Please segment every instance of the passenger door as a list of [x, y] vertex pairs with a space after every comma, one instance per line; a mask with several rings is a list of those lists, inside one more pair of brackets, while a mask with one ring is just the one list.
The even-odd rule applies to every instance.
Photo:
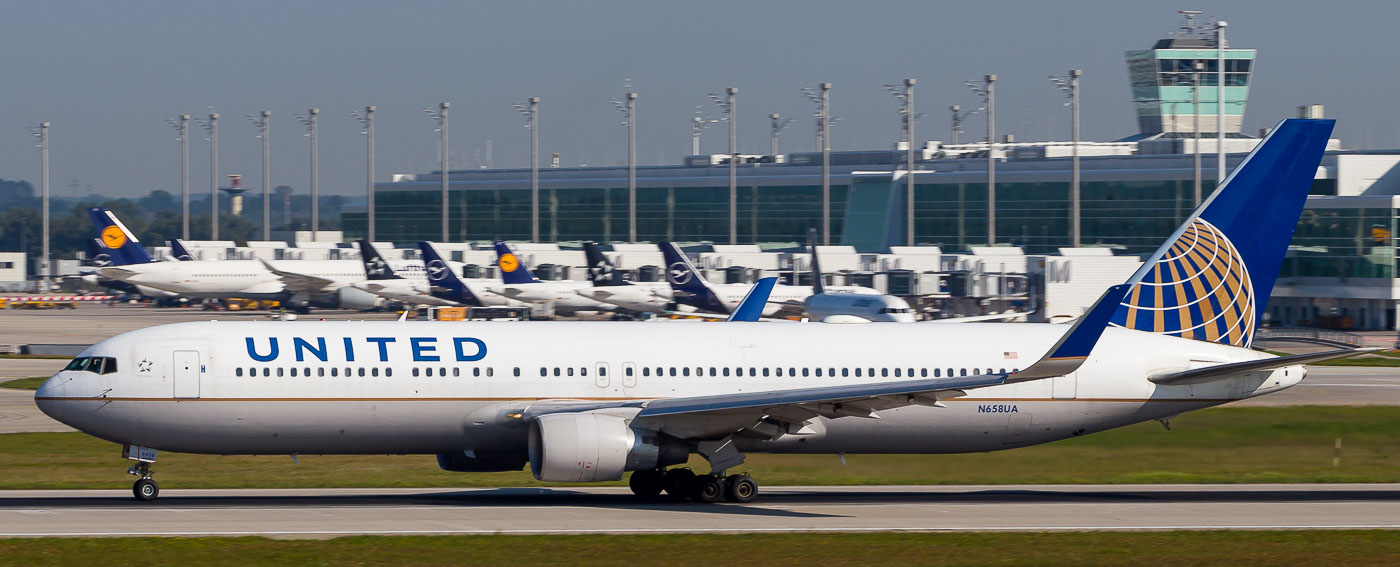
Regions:
[[190, 350], [181, 350], [173, 352], [173, 397], [191, 399], [200, 397], [200, 383], [203, 367], [199, 351]]

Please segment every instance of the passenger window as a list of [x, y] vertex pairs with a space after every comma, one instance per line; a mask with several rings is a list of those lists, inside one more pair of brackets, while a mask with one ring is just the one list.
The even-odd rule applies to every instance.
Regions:
[[493, 367], [488, 367], [486, 370], [486, 376], [488, 377], [492, 377], [493, 375]]
[[941, 370], [937, 368], [935, 368], [933, 372], [934, 377], [941, 377]]
[[[650, 368], [648, 367], [643, 367], [642, 370], [642, 375], [645, 376], [650, 376]], [[630, 373], [630, 368], [629, 371]]]
[[357, 375], [360, 377], [364, 377], [366, 374], [365, 368], [361, 367], [359, 369], [358, 367]]
[[235, 369], [235, 376], [240, 377], [244, 376], [243, 375], [243, 371], [242, 367], [239, 367]]
[[265, 366], [262, 370], [262, 374], [265, 378], [270, 376], [270, 368]]
[[581, 376], [585, 377], [589, 374], [588, 373], [587, 367], [582, 367], [579, 369], [580, 375]]
[[722, 376], [726, 377], [730, 376], [730, 369], [727, 367], [723, 367], [722, 372]]
[[540, 367], [540, 376], [543, 377], [547, 377], [548, 373], [547, 369], [544, 367]]
[[955, 376], [955, 372], [953, 368], [948, 368], [948, 375], [949, 377], [953, 377]]
[[444, 367], [440, 367], [439, 370], [439, 376], [442, 377], [446, 377], [447, 375], [447, 369]]
[[373, 367], [375, 368], [371, 368], [371, 376], [374, 377], [378, 377], [379, 375], [379, 368], [377, 367]]
[[762, 374], [764, 377], [768, 377], [770, 372], [768, 368], [764, 367], [762, 370]]
[[553, 376], [557, 377], [561, 376], [561, 372], [559, 367], [554, 367], [553, 372]]
[[802, 376], [804, 377], [808, 377], [809, 375], [809, 369], [804, 367], [802, 370]]
[[352, 375], [352, 370], [350, 367], [346, 367], [344, 372], [344, 376], [347, 377], [351, 377]]
[[521, 375], [520, 368], [518, 367], [514, 367], [513, 369], [513, 373], [515, 377], [519, 377]]
[[1006, 372], [1005, 368], [999, 368], [998, 371], [998, 373], [1003, 374], [1007, 373]]
[[683, 367], [682, 370], [682, 375], [685, 376], [690, 376], [690, 369], [687, 367]]
[[[608, 371], [608, 367], [606, 366], [599, 366], [598, 368], [598, 372], [599, 376], [607, 376]], [[585, 370], [585, 376], [586, 374], [586, 368]]]
[[670, 367], [669, 371], [669, 375], [673, 377], [677, 375], [677, 371], [675, 367]]
[[828, 368], [828, 372], [827, 376], [830, 377], [835, 377], [836, 375], [836, 369], [834, 368]]
[[710, 367], [709, 370], [709, 374], [712, 378], [713, 377], [717, 376], [717, 369], [714, 367]]
[[[567, 370], [566, 374], [571, 377], [574, 375], [574, 371], [573, 367], [568, 367]], [[558, 375], [557, 372], [557, 368], [556, 371], [556, 375]]]
[[384, 370], [384, 374], [387, 378], [392, 376], [392, 368], [388, 367], [387, 366]]
[[[331, 367], [330, 370], [330, 374], [333, 378], [338, 376], [338, 368], [336, 367]], [[413, 375], [417, 376], [416, 371], [417, 370], [415, 367], [415, 374]]]
[[757, 369], [753, 367], [749, 367], [749, 376], [752, 377], [756, 377], [757, 375]]
[[796, 377], [797, 373], [795, 368], [790, 367], [788, 370], [788, 375], [791, 377]]
[[459, 367], [455, 367], [452, 369], [452, 373], [453, 377], [460, 377], [460, 369]]
[[276, 373], [278, 377], [283, 377], [284, 373], [284, 368], [282, 367], [278, 367]]
[[420, 375], [420, 369], [416, 367], [412, 369], [411, 374], [414, 377], [419, 377]]
[[912, 378], [914, 375], [914, 369], [911, 368], [907, 370], [907, 376]]
[[990, 375], [994, 373], [992, 368], [987, 368], [986, 370], [986, 374]]
[[841, 372], [842, 377], [849, 377], [849, 368], [843, 368], [842, 367]]
[[874, 377], [875, 375], [875, 369], [873, 368], [869, 368], [868, 371], [869, 371], [868, 376], [870, 377]]
[[481, 375], [481, 371], [480, 367], [476, 367], [474, 368], [473, 369], [473, 377], [478, 377]]
[[889, 375], [889, 369], [887, 368], [882, 368], [881, 371], [881, 376], [884, 377], [888, 377]]
[[861, 377], [861, 370], [860, 368], [856, 368], [855, 371], [855, 376], [857, 377]]
[[974, 368], [973, 367], [972, 372], [974, 376], [979, 375], [980, 375], [980, 369]]
[[928, 369], [926, 368], [921, 368], [920, 371], [920, 377], [924, 377], [924, 378], [928, 377]]
[[[624, 368], [624, 372], [625, 376], [632, 376], [634, 375], [634, 371], [633, 367], [628, 366]], [[643, 370], [645, 374], [646, 369], [645, 366]]]
[[318, 367], [317, 369], [317, 373], [318, 377], [324, 377], [325, 375], [325, 368], [323, 367]]

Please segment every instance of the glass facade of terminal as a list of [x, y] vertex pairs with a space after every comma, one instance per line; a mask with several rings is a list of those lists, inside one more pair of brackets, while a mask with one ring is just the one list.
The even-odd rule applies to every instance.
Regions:
[[1310, 208], [1303, 212], [1288, 255], [1280, 271], [1280, 278], [1307, 277], [1348, 278], [1395, 278], [1396, 220], [1400, 213], [1400, 209], [1378, 208]]

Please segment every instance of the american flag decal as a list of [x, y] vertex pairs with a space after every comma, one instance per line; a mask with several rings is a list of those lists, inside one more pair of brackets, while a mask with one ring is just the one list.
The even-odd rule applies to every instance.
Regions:
[[1018, 352], [1003, 352], [1004, 359], [1018, 359]]

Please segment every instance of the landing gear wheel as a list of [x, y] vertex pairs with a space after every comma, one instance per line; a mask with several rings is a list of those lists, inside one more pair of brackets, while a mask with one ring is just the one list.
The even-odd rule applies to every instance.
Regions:
[[678, 468], [665, 471], [663, 478], [663, 486], [666, 493], [675, 498], [687, 498], [691, 492], [691, 486], [695, 483], [696, 477], [693, 471], [687, 468]]
[[725, 481], [724, 497], [730, 502], [743, 503], [749, 503], [756, 497], [758, 490], [756, 482], [752, 477], [746, 474], [730, 475]]
[[643, 499], [650, 500], [655, 498], [662, 492], [665, 487], [664, 478], [661, 470], [640, 470], [633, 472], [629, 480], [629, 486], [632, 492], [637, 496]]
[[153, 501], [158, 497], [159, 489], [157, 482], [149, 478], [143, 478], [136, 481], [133, 485], [133, 493], [136, 499], [140, 501]]
[[691, 499], [699, 503], [714, 503], [724, 499], [725, 489], [723, 478], [715, 475], [704, 475], [696, 478], [692, 488]]

